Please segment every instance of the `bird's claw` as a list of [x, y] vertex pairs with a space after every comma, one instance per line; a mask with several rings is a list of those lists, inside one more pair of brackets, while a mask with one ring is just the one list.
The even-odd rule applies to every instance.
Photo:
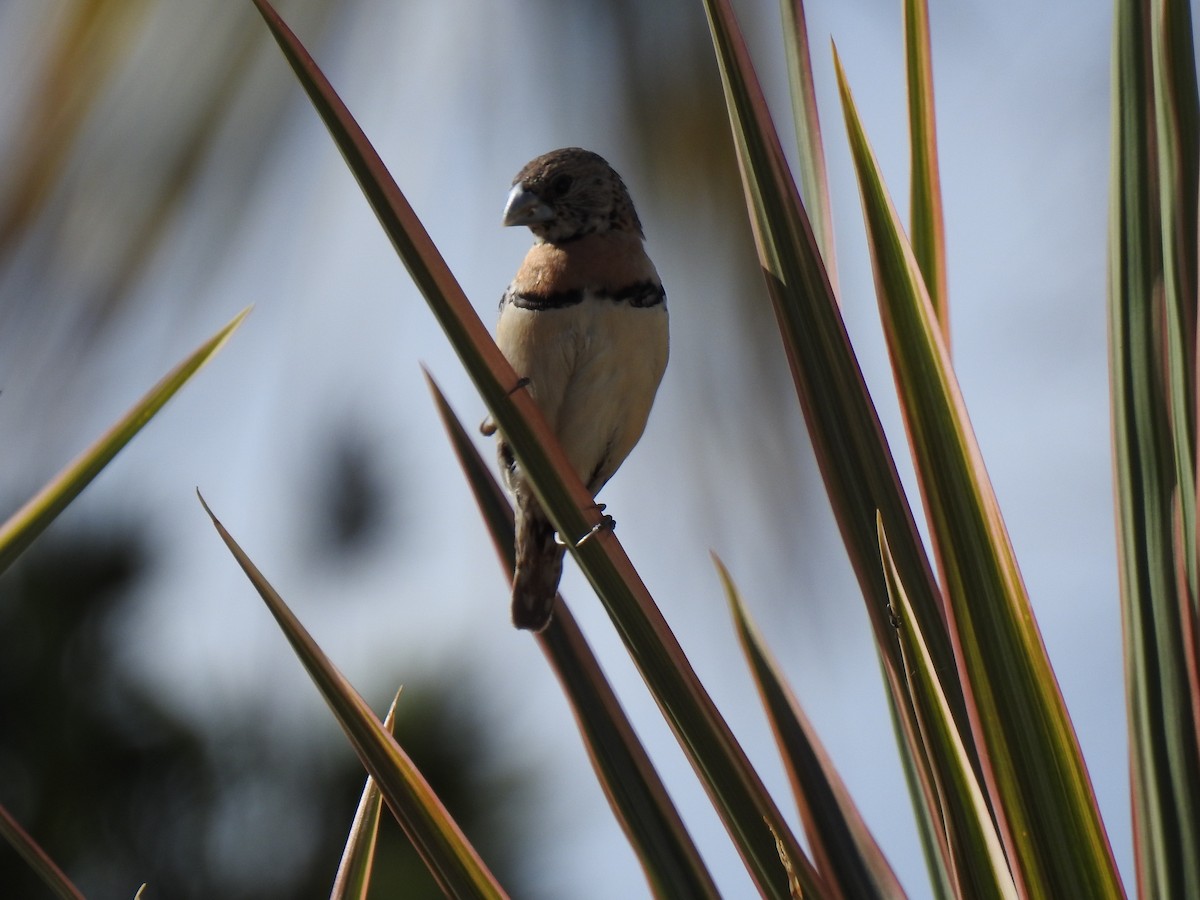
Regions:
[[[480, 432], [485, 436], [489, 437], [495, 434], [498, 429], [494, 420], [491, 416], [487, 416], [481, 423], [479, 427]], [[506, 396], [511, 396], [519, 390], [530, 385], [530, 379], [524, 376], [519, 378], [512, 388], [507, 392]]]
[[[603, 514], [601, 520], [576, 542], [574, 542], [574, 547], [578, 549], [599, 532], [605, 530], [614, 531], [616, 523], [614, 517], [604, 514], [606, 504], [596, 503], [591, 507]], [[557, 546], [566, 548], [570, 546], [556, 531], [553, 539]]]
[[[577, 549], [581, 547], [589, 540], [602, 531], [606, 530], [610, 532], [614, 531], [616, 523], [614, 517], [603, 513], [600, 521], [587, 533], [574, 544]], [[602, 504], [596, 507], [603, 512], [604, 507]]]

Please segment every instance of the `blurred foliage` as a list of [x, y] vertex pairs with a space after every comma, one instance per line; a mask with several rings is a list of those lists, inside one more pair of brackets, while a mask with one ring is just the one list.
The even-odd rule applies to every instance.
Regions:
[[[127, 659], [138, 649], [122, 641], [120, 624], [154, 554], [143, 529], [131, 524], [108, 523], [95, 529], [52, 532], [32, 547], [0, 580], [0, 757], [0, 799], [90, 897], [131, 896], [143, 880], [150, 885], [147, 897], [212, 898], [326, 897], [364, 775], [350, 750], [337, 741], [334, 751], [320, 741], [278, 741], [264, 725], [270, 711], [230, 710], [226, 720], [197, 725], [172, 712], [155, 688], [128, 674]], [[510, 799], [523, 785], [522, 773], [496, 772], [478, 712], [461, 707], [465, 675], [409, 687], [400, 708], [398, 728], [418, 765], [510, 885], [520, 881], [512, 871], [522, 840], [518, 806]], [[372, 897], [395, 897], [401, 884], [406, 897], [441, 896], [428, 873], [394, 822], [384, 824]], [[0, 897], [47, 897], [46, 888], [9, 846], [0, 844]]]
[[381, 445], [371, 440], [364, 424], [347, 421], [338, 426], [324, 429], [316, 439], [324, 444], [313, 464], [320, 470], [317, 478], [306, 478], [305, 482], [315, 510], [308, 537], [312, 552], [322, 563], [351, 564], [376, 545], [386, 531], [393, 542], [403, 541], [403, 536], [396, 533], [395, 517], [389, 515], [395, 492], [394, 477], [384, 471], [375, 449]]
[[[181, 0], [18, 0], [0, 5], [0, 32], [21, 36], [4, 63], [6, 90], [0, 101], [0, 382], [8, 412], [55, 396], [68, 361], [91, 348], [130, 306], [151, 266], [187, 244], [174, 276], [189, 289], [155, 302], [168, 318], [182, 316], [238, 235], [240, 220], [255, 198], [295, 93], [249, 3], [197, 4]], [[0, 583], [0, 798], [90, 895], [127, 896], [144, 880], [150, 897], [318, 896], [326, 892], [361, 781], [361, 770], [343, 751], [334, 765], [312, 745], [278, 747], [259, 739], [253, 716], [231, 710], [227, 721], [199, 723], [182, 719], [157, 686], [138, 681], [121, 662], [138, 652], [120, 638], [130, 598], [159, 555], [140, 527], [100, 522], [85, 530], [51, 530]], [[614, 69], [632, 126], [620, 137], [651, 172], [661, 199], [741, 215], [724, 112], [699, 10], [683, 0], [652, 6], [623, 2], [585, 5], [615, 50]], [[507, 885], [521, 887], [510, 871], [521, 832], [478, 760], [487, 748], [476, 714], [450, 712], [438, 689], [410, 686], [401, 705], [399, 730], [411, 755]], [[323, 565], [348, 563], [388, 526], [387, 477], [356, 429], [335, 422], [304, 480], [315, 514], [293, 525]], [[412, 897], [430, 880], [391, 821], [384, 823], [374, 896], [393, 896], [399, 882]], [[312, 47], [319, 47], [363, 7], [362, 1], [290, 0], [285, 12]], [[0, 847], [0, 896], [38, 897], [45, 891], [7, 847]], [[750, 347], [769, 335], [770, 319], [749, 303], [731, 322], [753, 334]], [[40, 417], [29, 430], [36, 445], [53, 441]], [[749, 273], [754, 270], [749, 240], [735, 236]], [[9, 465], [1, 489], [21, 483], [23, 473]], [[497, 838], [488, 810], [507, 811]], [[746, 359], [754, 367], [773, 357], [754, 351]], [[727, 298], [712, 296], [702, 302], [728, 308]]]
[[[0, 788], [5, 802], [26, 827], [39, 835], [97, 896], [131, 893], [141, 880], [176, 881], [188, 871], [179, 851], [188, 845], [202, 846], [203, 804], [196, 801], [213, 794], [213, 774], [206, 764], [201, 738], [120, 674], [107, 628], [124, 592], [144, 568], [146, 551], [140, 538], [128, 528], [112, 527], [103, 533], [42, 541], [0, 581], [0, 720]], [[45, 889], [7, 847], [0, 850], [0, 882], [11, 896], [38, 897]]]
[[[16, 52], [0, 60], [8, 91], [0, 99], [0, 385], [10, 390], [9, 410], [34, 408], [73, 372], [60, 361], [100, 345], [112, 320], [130, 309], [150, 268], [168, 259], [178, 294], [154, 298], [154, 315], [168, 322], [191, 312], [243, 231], [242, 224], [261, 192], [270, 161], [281, 158], [282, 127], [295, 94], [248, 2], [211, 5], [169, 0], [15, 0], [0, 6], [0, 29], [23, 35]], [[559, 35], [542, 48], [565, 66], [578, 41], [581, 20], [592, 46], [611, 49], [612, 68], [586, 102], [600, 102], [624, 116], [612, 134], [627, 161], [651, 173], [646, 204], [683, 220], [715, 224], [744, 217], [724, 108], [700, 8], [687, 0], [574, 4], [568, 17], [557, 4], [513, 4], [512, 15], [535, 14], [548, 34]], [[723, 351], [736, 355], [741, 378], [716, 377], [702, 366], [687, 374], [699, 416], [716, 416], [716, 403], [752, 386], [754, 403], [782, 420], [790, 407], [781, 354], [760, 352], [775, 341], [771, 314], [744, 292], [711, 291], [688, 299], [700, 316], [729, 336]], [[281, 10], [312, 49], [345, 52], [338, 44], [378, 5], [369, 1], [291, 0]], [[755, 481], [756, 498], [783, 511], [796, 498], [772, 488], [772, 479], [798, 435], [789, 431], [787, 446], [754, 443], [750, 450], [765, 456], [746, 468]], [[721, 228], [736, 275], [753, 280], [757, 269], [746, 229]], [[696, 462], [717, 477], [728, 450], [717, 435], [710, 446], [695, 447]], [[729, 433], [745, 431], [748, 403], [738, 402]], [[475, 101], [486, 106], [499, 84], [479, 84]], [[14, 390], [16, 381], [37, 386], [35, 391]]]
[[[63, 3], [37, 0], [0, 7], [0, 29], [7, 25], [28, 38], [4, 67], [10, 73], [7, 115], [0, 122], [0, 374], [19, 371], [24, 379], [56, 381], [60, 352], [86, 349], [130, 300], [142, 275], [190, 218], [198, 222], [186, 237], [192, 247], [189, 282], [201, 285], [224, 247], [237, 235], [238, 213], [254, 195], [272, 141], [277, 140], [288, 93], [279, 73], [261, 65], [264, 36], [253, 25], [250, 4], [195, 4], [161, 0], [75, 0]], [[320, 0], [295, 0], [289, 11], [316, 37], [358, 4]], [[205, 180], [204, 173], [218, 160], [222, 177]]]

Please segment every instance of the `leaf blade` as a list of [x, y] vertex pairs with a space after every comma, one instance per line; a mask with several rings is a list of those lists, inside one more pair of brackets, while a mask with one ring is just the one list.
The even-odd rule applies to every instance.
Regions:
[[277, 593], [200, 496], [200, 500], [214, 527], [273, 615], [289, 643], [341, 725], [367, 771], [375, 779], [387, 803], [440, 887], [450, 896], [498, 900], [507, 896], [418, 770], [361, 697], [335, 667]]
[[[914, 603], [940, 666], [953, 666], [953, 652], [941, 621], [941, 599], [889, 449], [839, 311], [811, 227], [792, 180], [735, 16], [727, 0], [704, 0], [720, 67], [748, 204], [763, 271], [779, 324], [800, 402], [837, 521], [867, 603], [870, 619], [881, 646], [887, 646], [886, 590], [879, 565], [875, 524], [876, 510], [883, 512], [890, 534], [903, 535], [903, 548], [896, 551], [898, 563], [910, 577], [905, 580], [924, 589], [914, 592]], [[892, 654], [887, 663], [894, 666], [899, 660]]]
[[902, 898], [906, 895], [817, 736], [758, 634], [729, 572], [716, 554], [712, 555], [730, 606], [740, 643], [758, 687], [790, 779], [818, 868], [844, 897]]
[[[758, 888], [769, 896], [788, 897], [787, 877], [779, 860], [775, 840], [783, 841], [793, 862], [804, 859], [803, 851], [702, 684], [613, 532], [606, 529], [582, 544], [577, 542], [602, 522], [601, 515], [527, 391], [515, 390], [519, 378], [501, 354], [417, 218], [369, 142], [307, 52], [265, 0], [254, 1], [351, 168], [410, 273], [443, 328], [538, 495], [542, 505], [597, 592], [634, 661], [711, 798]], [[810, 893], [819, 897], [819, 880], [812, 881]]]
[[917, 700], [918, 719], [922, 728], [923, 746], [940, 760], [932, 768], [936, 773], [949, 775], [949, 781], [938, 784], [945, 816], [945, 858], [950, 875], [955, 881], [954, 895], [973, 899], [1016, 900], [1018, 895], [985, 794], [974, 773], [964, 741], [953, 720], [939, 680], [892, 557], [885, 532], [880, 522], [880, 547], [895, 615], [895, 628], [905, 661], [910, 691]]
[[786, 53], [800, 166], [802, 193], [833, 293], [838, 293], [835, 241], [826, 162], [823, 145], [803, 0], [781, 0], [784, 45]]
[[[1184, 644], [1180, 636], [1195, 635], [1195, 461], [1185, 448], [1194, 440], [1194, 371], [1186, 361], [1194, 354], [1195, 247], [1182, 236], [1195, 225], [1195, 175], [1184, 161], [1195, 154], [1194, 70], [1180, 75], [1180, 68], [1194, 66], [1192, 54], [1164, 48], [1173, 41], [1191, 41], [1191, 28], [1164, 41], [1163, 22], [1187, 15], [1187, 5], [1117, 0], [1114, 19], [1113, 140], [1109, 227], [1109, 335], [1118, 532], [1137, 877], [1142, 896], [1188, 896], [1200, 890], [1200, 872], [1193, 849], [1200, 836], [1196, 796], [1200, 795], [1198, 713], [1194, 707], [1195, 642]], [[1180, 132], [1176, 122], [1193, 121]]]
[[835, 55], [844, 113], [860, 187], [880, 309], [904, 417], [951, 613], [949, 620], [966, 689], [972, 729], [991, 800], [1019, 888], [1036, 896], [1065, 896], [1078, 891], [1093, 897], [1121, 897], [1123, 891], [1079, 746], [1045, 650], [919, 268], [884, 185], [851, 96], [845, 74]]
[[937, 148], [929, 17], [927, 0], [904, 0], [904, 23], [910, 142], [910, 222], [912, 249], [920, 268], [947, 347], [951, 346], [949, 304], [947, 285], [944, 221]]
[[196, 372], [206, 364], [224, 345], [249, 313], [248, 307], [205, 342], [167, 374], [103, 435], [63, 469], [0, 527], [0, 572], [4, 571], [80, 493]]
[[[559, 595], [551, 624], [537, 638], [570, 703], [590, 758], [614, 812], [640, 859], [655, 897], [719, 898], [711, 876], [593, 653], [563, 598]], [[514, 517], [510, 503], [428, 371], [424, 372], [440, 416], [490, 532], [505, 574], [511, 579], [514, 561]]]
[[[849, 338], [805, 211], [786, 166], [781, 146], [729, 0], [704, 0], [720, 71], [756, 245], [805, 420], [838, 525], [861, 589], [882, 662], [906, 773], [922, 838], [939, 893], [946, 887], [934, 848], [939, 844], [937, 798], [927, 756], [922, 752], [912, 699], [905, 693], [901, 659], [885, 612], [889, 598], [879, 562], [876, 514], [881, 512], [893, 541], [893, 550], [939, 671], [954, 670], [954, 654], [943, 618], [943, 601], [897, 473], [896, 467]], [[969, 733], [968, 715], [961, 691], [951, 684], [946, 693], [962, 732]]]
[[[367, 900], [372, 872], [383, 803], [383, 797], [378, 785], [372, 777], [368, 774], [352, 823], [349, 835], [339, 865], [331, 892], [330, 900]], [[395, 714], [400, 695], [398, 691], [383, 722], [383, 727], [395, 738]]]
[[6, 808], [0, 803], [0, 834], [42, 879], [45, 884], [62, 900], [84, 900], [84, 896], [40, 845], [26, 832]]

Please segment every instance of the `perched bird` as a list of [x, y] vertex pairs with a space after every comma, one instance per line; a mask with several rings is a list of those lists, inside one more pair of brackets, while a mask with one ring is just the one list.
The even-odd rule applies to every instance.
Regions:
[[[528, 226], [536, 239], [501, 301], [496, 341], [556, 435], [573, 467], [593, 495], [607, 482], [641, 437], [668, 358], [668, 316], [662, 283], [643, 246], [643, 229], [623, 181], [601, 156], [577, 147], [552, 151], [531, 161], [516, 176], [503, 214], [504, 226]], [[564, 550], [502, 434], [497, 446], [504, 479], [516, 502], [516, 565], [512, 588], [512, 616], [515, 627], [539, 632], [549, 624], [561, 575]]]

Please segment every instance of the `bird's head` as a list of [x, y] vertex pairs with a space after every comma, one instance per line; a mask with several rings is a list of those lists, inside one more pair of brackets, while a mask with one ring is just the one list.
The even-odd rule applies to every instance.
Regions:
[[580, 148], [563, 148], [540, 156], [528, 163], [516, 176], [504, 211], [503, 224], [507, 226], [526, 225], [541, 240], [550, 243], [564, 243], [591, 234], [620, 231], [642, 235], [641, 225], [626, 188], [620, 177], [600, 155]]

